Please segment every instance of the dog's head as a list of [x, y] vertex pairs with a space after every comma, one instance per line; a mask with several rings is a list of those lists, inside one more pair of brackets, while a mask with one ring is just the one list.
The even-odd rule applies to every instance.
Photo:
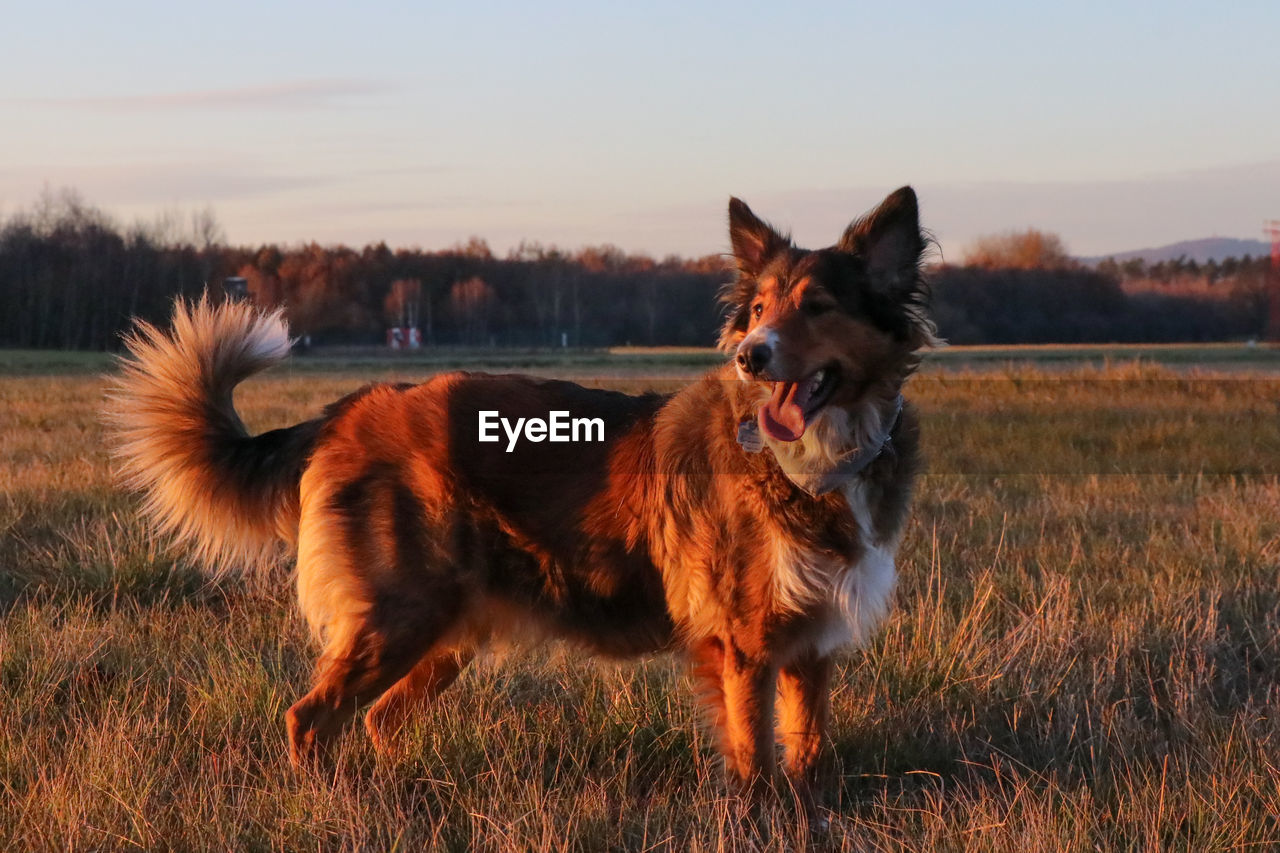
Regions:
[[928, 291], [919, 270], [927, 239], [919, 226], [916, 196], [909, 186], [890, 194], [875, 210], [850, 224], [836, 244], [821, 250], [803, 250], [758, 217], [741, 201], [733, 197], [729, 204], [729, 230], [739, 276], [721, 295], [729, 310], [719, 345], [734, 356], [741, 379], [772, 384], [770, 396], [760, 409], [759, 424], [766, 434], [779, 441], [797, 441], [825, 411], [853, 409], [873, 386], [891, 384], [895, 390], [919, 362], [918, 350], [935, 342], [933, 323], [927, 315]]

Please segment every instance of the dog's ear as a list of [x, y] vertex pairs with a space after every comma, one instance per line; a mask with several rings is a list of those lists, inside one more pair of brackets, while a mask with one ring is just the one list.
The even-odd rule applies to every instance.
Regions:
[[728, 207], [730, 240], [739, 271], [748, 276], [756, 276], [773, 256], [790, 245], [790, 239], [757, 217], [745, 203], [736, 197], [731, 197]]
[[749, 325], [749, 306], [756, 293], [757, 277], [772, 258], [790, 246], [790, 237], [781, 234], [756, 216], [743, 201], [733, 196], [728, 205], [730, 238], [739, 275], [722, 288], [719, 295], [720, 301], [729, 308], [721, 331], [720, 348], [730, 351], [737, 346]]
[[861, 257], [866, 263], [873, 286], [885, 293], [895, 295], [908, 291], [917, 286], [920, 260], [926, 245], [925, 238], [920, 229], [917, 199], [912, 187], [904, 186], [888, 196], [875, 210], [850, 224], [835, 248]]

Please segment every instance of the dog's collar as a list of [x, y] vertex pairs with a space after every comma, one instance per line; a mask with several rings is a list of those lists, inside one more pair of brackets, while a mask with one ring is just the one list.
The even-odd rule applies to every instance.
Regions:
[[[861, 473], [872, 463], [886, 452], [892, 452], [892, 437], [899, 424], [904, 404], [904, 398], [900, 393], [895, 400], [894, 413], [875, 439], [845, 455], [833, 468], [823, 472], [796, 474], [783, 470], [793, 483], [812, 497], [817, 497], [840, 488], [851, 479]], [[758, 453], [763, 450], [764, 444], [756, 419], [748, 419], [738, 425], [737, 442], [749, 453]]]

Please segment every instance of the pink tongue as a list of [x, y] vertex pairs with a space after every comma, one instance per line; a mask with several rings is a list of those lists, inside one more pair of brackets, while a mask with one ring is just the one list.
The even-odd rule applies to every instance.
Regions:
[[803, 409], [803, 405], [809, 398], [808, 389], [800, 390], [801, 383], [791, 382], [775, 382], [772, 396], [760, 409], [758, 421], [761, 429], [774, 439], [789, 442], [798, 440], [802, 437], [806, 427]]

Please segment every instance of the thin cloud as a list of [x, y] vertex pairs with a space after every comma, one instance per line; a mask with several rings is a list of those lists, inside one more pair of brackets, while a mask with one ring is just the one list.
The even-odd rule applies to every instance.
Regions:
[[377, 81], [357, 79], [311, 79], [259, 86], [131, 95], [36, 99], [31, 101], [49, 106], [74, 107], [107, 110], [137, 110], [142, 111], [184, 109], [196, 110], [249, 109], [295, 109], [327, 106], [345, 99], [379, 94], [389, 91], [392, 87]]
[[[940, 237], [947, 260], [958, 260], [965, 246], [981, 235], [1033, 227], [1059, 233], [1075, 255], [1102, 255], [1141, 247], [1211, 236], [1259, 237], [1262, 219], [1280, 215], [1280, 160], [1256, 163], [1149, 174], [1137, 178], [1082, 181], [1056, 181], [916, 182], [924, 223]], [[856, 187], [760, 194], [756, 210], [784, 226], [791, 226], [802, 245], [833, 241], [841, 224], [875, 205], [887, 193], [906, 180], [900, 178], [878, 187]]]
[[0, 197], [20, 198], [33, 197], [46, 185], [74, 187], [92, 203], [111, 207], [117, 205], [160, 205], [174, 203], [202, 203], [277, 196], [299, 190], [310, 189], [335, 183], [333, 178], [306, 174], [283, 174], [259, 167], [218, 163], [156, 163], [98, 166], [91, 165], [47, 167], [34, 166], [18, 170], [0, 170]]

